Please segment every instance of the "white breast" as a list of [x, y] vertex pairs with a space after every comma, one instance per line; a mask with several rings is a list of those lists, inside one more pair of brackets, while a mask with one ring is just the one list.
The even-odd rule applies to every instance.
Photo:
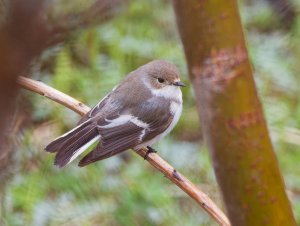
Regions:
[[157, 140], [161, 139], [162, 138], [168, 134], [169, 134], [172, 129], [174, 128], [178, 121], [181, 115], [182, 111], [182, 102], [178, 103], [174, 101], [173, 100], [170, 106], [170, 109], [173, 115], [173, 120], [169, 126], [163, 133], [158, 136], [157, 135]]

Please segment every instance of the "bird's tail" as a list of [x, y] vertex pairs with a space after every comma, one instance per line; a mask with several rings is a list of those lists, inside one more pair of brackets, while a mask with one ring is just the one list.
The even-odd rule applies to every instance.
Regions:
[[95, 126], [89, 120], [79, 125], [70, 131], [59, 137], [45, 147], [46, 152], [57, 152], [54, 164], [60, 167], [62, 167], [66, 165], [75, 159], [79, 155], [83, 152], [96, 141], [100, 138], [100, 136]]

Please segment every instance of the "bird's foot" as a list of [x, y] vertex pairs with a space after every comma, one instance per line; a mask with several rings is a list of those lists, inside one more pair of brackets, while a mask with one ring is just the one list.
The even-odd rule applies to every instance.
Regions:
[[157, 151], [149, 146], [147, 146], [148, 151], [146, 153], [144, 157], [144, 160], [147, 160], [148, 159], [148, 155], [151, 153], [157, 153]]

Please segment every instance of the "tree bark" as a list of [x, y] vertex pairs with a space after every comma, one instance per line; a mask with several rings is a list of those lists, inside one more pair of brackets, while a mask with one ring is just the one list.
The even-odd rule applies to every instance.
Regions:
[[[15, 101], [18, 87], [16, 83], [17, 76], [23, 73], [27, 70], [32, 59], [34, 59], [42, 50], [45, 43], [46, 33], [46, 29], [44, 25], [45, 20], [43, 19], [42, 10], [44, 6], [44, 1], [28, 0], [25, 5], [21, 0], [11, 0], [6, 13], [7, 15], [7, 19], [0, 28], [0, 107], [1, 105], [0, 114], [0, 135], [2, 136], [10, 123], [7, 119], [14, 111]], [[0, 151], [5, 150], [3, 147], [0, 139]]]
[[241, 226], [247, 225], [251, 226], [266, 225], [296, 225], [290, 205], [285, 190], [282, 178], [272, 146], [263, 114], [261, 104], [258, 98], [254, 82], [252, 69], [248, 57], [236, 1], [206, 0], [173, 0], [173, 4], [176, 15], [178, 27], [183, 44], [188, 65], [189, 72], [196, 94], [198, 110], [205, 136], [213, 162], [215, 172], [223, 197], [230, 221], [232, 225]]

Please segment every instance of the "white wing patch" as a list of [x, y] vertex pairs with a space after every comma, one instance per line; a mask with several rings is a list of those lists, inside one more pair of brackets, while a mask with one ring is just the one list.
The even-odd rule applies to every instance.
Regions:
[[141, 142], [146, 132], [146, 129], [142, 130], [142, 131], [139, 137], [139, 139]]
[[107, 125], [103, 126], [99, 126], [99, 128], [112, 128], [117, 126], [122, 125], [126, 123], [132, 119], [134, 117], [131, 115], [120, 115], [119, 117], [111, 120], [109, 119], [105, 119], [106, 122], [111, 122]]
[[111, 128], [125, 124], [129, 122], [131, 122], [135, 124], [137, 126], [146, 129], [150, 126], [148, 124], [140, 120], [136, 117], [131, 115], [121, 115], [117, 118], [111, 120], [109, 119], [104, 120], [107, 122], [111, 122], [107, 125], [103, 126], [99, 126], [99, 128]]
[[140, 120], [136, 117], [133, 117], [130, 121], [136, 125], [142, 128], [147, 129], [149, 125], [146, 123]]
[[146, 132], [146, 131], [149, 127], [150, 126], [146, 123], [138, 119], [138, 118], [131, 115], [121, 115], [117, 118], [112, 120], [106, 119], [106, 122], [111, 122], [107, 125], [103, 126], [97, 126], [100, 128], [111, 128], [119, 126], [127, 123], [130, 122], [134, 123], [137, 126], [143, 128], [139, 137], [140, 142], [143, 138]]

